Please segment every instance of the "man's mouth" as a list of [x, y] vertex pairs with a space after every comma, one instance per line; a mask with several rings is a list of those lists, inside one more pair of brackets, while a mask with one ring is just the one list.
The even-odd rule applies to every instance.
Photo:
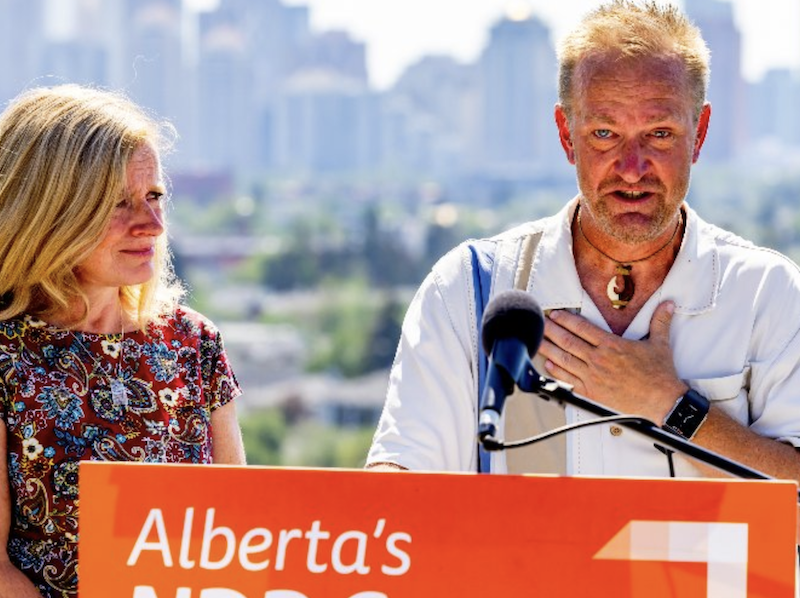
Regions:
[[627, 191], [619, 190], [614, 192], [614, 195], [626, 200], [639, 200], [650, 196], [652, 192], [642, 191]]

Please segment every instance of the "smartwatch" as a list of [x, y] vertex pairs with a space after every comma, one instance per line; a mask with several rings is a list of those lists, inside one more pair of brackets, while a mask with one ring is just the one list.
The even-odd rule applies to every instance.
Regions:
[[678, 399], [673, 407], [666, 417], [663, 429], [687, 440], [691, 440], [706, 419], [710, 408], [710, 401], [691, 388], [688, 392]]

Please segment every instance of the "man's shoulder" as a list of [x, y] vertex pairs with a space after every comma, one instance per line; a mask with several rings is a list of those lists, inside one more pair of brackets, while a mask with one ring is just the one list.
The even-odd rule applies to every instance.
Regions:
[[729, 276], [733, 276], [742, 284], [746, 279], [762, 287], [776, 285], [779, 290], [791, 288], [800, 291], [800, 266], [794, 261], [775, 249], [757, 244], [735, 233], [712, 224], [702, 222], [700, 233], [702, 242], [712, 246], [718, 257], [720, 269]]
[[505, 230], [495, 235], [464, 240], [439, 259], [433, 268], [434, 272], [464, 270], [472, 261], [473, 252], [478, 259], [487, 258], [489, 262], [493, 260], [498, 247], [504, 244], [514, 244], [527, 237], [552, 230], [561, 225], [563, 218], [560, 214], [554, 215], [512, 226]]
[[788, 257], [775, 249], [757, 244], [733, 232], [713, 224], [701, 221], [701, 228], [700, 233], [703, 238], [714, 243], [721, 256], [726, 257], [731, 260], [755, 260], [776, 263], [784, 263], [798, 269], [797, 264]]
[[533, 234], [542, 233], [561, 225], [563, 217], [558, 214], [516, 225], [502, 232], [484, 240], [497, 243], [507, 241], [515, 241]]

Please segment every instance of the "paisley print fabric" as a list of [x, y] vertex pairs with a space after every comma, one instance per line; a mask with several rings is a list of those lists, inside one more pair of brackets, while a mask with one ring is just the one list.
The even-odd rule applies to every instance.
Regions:
[[[65, 331], [28, 316], [0, 323], [0, 415], [8, 430], [8, 468], [13, 509], [8, 555], [47, 598], [77, 596], [78, 488], [78, 461], [83, 460], [201, 463], [211, 463], [211, 412], [236, 397], [241, 392], [226, 357], [219, 332], [209, 320], [187, 308], [181, 308], [163, 324], [123, 335], [106, 335]], [[113, 400], [110, 381], [117, 379], [124, 383], [128, 404]]]

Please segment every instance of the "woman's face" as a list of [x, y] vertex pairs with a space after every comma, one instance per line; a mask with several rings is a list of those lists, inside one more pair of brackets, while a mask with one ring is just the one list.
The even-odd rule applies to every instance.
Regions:
[[99, 245], [76, 269], [76, 275], [87, 293], [143, 283], [151, 279], [154, 274], [155, 242], [164, 231], [162, 197], [165, 193], [157, 152], [148, 143], [143, 143], [133, 154], [127, 167], [127, 182], [124, 194], [116, 205], [110, 222]]

